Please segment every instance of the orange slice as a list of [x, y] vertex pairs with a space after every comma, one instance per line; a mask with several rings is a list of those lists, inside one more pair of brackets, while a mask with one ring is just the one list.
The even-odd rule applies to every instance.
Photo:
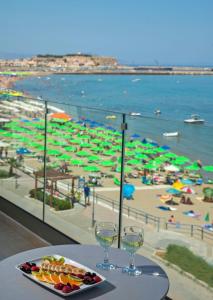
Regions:
[[62, 272], [60, 275], [59, 273], [59, 277], [60, 283], [67, 285], [65, 284], [69, 283], [69, 281], [68, 276], [63, 274]]
[[51, 274], [45, 273], [43, 273], [42, 277], [43, 281], [48, 282], [46, 283], [54, 284], [54, 283], [50, 276], [51, 276]]
[[52, 283], [57, 284], [61, 282], [59, 278], [59, 275], [55, 274], [57, 273], [53, 273], [51, 274], [50, 275], [50, 279], [54, 282]]

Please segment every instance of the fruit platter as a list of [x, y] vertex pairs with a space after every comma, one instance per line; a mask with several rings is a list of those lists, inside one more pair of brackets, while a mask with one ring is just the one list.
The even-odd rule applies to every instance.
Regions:
[[19, 264], [16, 268], [20, 271], [26, 276], [38, 283], [63, 296], [68, 296], [82, 291], [98, 285], [104, 282], [105, 278], [101, 275], [97, 273], [93, 270], [77, 262], [59, 255], [53, 255], [49, 256], [46, 256]]

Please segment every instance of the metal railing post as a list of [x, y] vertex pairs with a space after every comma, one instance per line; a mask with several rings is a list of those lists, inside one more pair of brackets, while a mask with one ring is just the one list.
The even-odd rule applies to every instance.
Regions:
[[93, 185], [93, 195], [92, 210], [92, 229], [94, 227], [95, 223], [95, 189]]
[[43, 184], [43, 214], [42, 219], [44, 223], [45, 220], [45, 207], [46, 191], [46, 171], [47, 153], [47, 117], [48, 111], [47, 102], [45, 99], [45, 116], [44, 121], [45, 119], [44, 128], [44, 154], [43, 167], [44, 171]]
[[120, 192], [119, 211], [119, 217], [118, 240], [118, 248], [122, 247], [121, 246], [121, 240], [122, 222], [123, 204], [123, 194], [124, 176], [124, 171], [125, 153], [125, 131], [127, 130], [126, 115], [124, 114], [122, 114], [122, 122], [121, 126], [122, 134], [122, 147], [121, 160], [121, 164], [120, 183]]

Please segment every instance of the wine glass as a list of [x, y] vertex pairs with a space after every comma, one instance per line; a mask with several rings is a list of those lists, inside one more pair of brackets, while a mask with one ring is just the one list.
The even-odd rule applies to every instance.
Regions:
[[96, 238], [100, 245], [100, 246], [104, 248], [104, 252], [105, 254], [103, 263], [98, 263], [96, 266], [96, 267], [104, 270], [109, 270], [114, 269], [117, 267], [115, 265], [109, 262], [109, 249], [117, 237], [117, 227], [114, 223], [108, 222], [100, 222], [96, 224], [95, 230], [95, 234]]
[[135, 265], [135, 254], [138, 249], [143, 245], [144, 239], [144, 233], [142, 228], [134, 226], [126, 226], [128, 227], [124, 227], [124, 231], [121, 240], [122, 245], [123, 249], [127, 251], [129, 254], [130, 258], [129, 262], [129, 266], [122, 268], [122, 272], [133, 276], [137, 276], [142, 274], [142, 271], [137, 269]]

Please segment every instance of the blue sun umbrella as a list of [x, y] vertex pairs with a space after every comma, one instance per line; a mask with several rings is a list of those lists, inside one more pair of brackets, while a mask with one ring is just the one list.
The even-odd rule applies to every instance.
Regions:
[[129, 199], [129, 200], [132, 199], [133, 194], [135, 190], [135, 186], [131, 184], [125, 184], [124, 187], [124, 198]]
[[167, 192], [168, 193], [174, 195], [180, 195], [181, 193], [182, 192], [178, 190], [173, 188], [170, 188], [166, 190]]

